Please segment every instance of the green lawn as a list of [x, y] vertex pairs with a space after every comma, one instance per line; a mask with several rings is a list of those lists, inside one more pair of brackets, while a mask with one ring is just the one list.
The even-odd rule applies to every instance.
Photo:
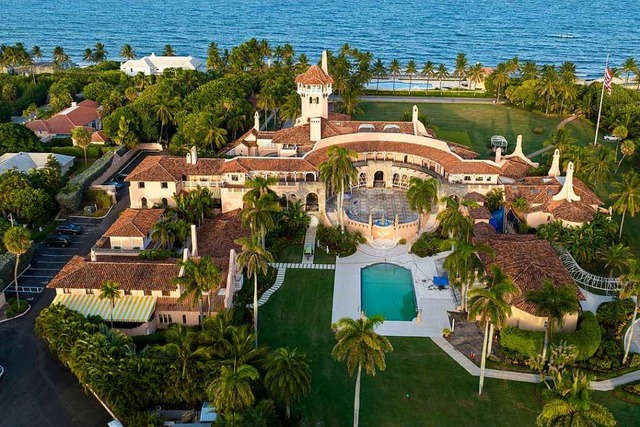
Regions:
[[303, 251], [303, 244], [293, 244], [283, 248], [281, 252], [278, 257], [277, 262], [290, 263], [299, 263], [302, 261]]
[[[435, 134], [444, 139], [450, 138], [454, 142], [468, 144], [468, 137], [472, 149], [480, 153], [482, 158], [487, 158], [491, 152], [490, 145], [490, 137], [497, 134], [505, 136], [509, 142], [509, 153], [515, 146], [517, 134], [523, 134], [523, 148], [526, 155], [541, 148], [544, 140], [548, 139], [557, 126], [564, 119], [560, 117], [547, 117], [542, 114], [523, 110], [513, 107], [501, 105], [490, 105], [447, 103], [424, 103], [418, 105], [421, 113], [426, 115], [437, 129]], [[404, 111], [411, 111], [413, 104], [405, 103], [364, 102], [360, 104], [363, 114], [357, 119], [382, 120], [399, 120]], [[584, 137], [585, 132], [575, 125], [575, 131], [580, 133], [577, 137]], [[538, 135], [533, 133], [533, 128], [541, 128], [544, 132]]]

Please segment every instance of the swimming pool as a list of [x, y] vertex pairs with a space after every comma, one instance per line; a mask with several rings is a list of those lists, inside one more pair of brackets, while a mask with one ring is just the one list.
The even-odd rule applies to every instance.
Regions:
[[411, 321], [417, 316], [417, 305], [411, 270], [389, 263], [377, 263], [361, 269], [361, 306], [367, 317], [378, 313], [384, 316], [385, 320], [396, 321]]

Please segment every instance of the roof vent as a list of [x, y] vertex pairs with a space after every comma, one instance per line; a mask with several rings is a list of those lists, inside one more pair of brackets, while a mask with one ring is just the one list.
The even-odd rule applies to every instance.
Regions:
[[358, 128], [358, 133], [365, 132], [375, 132], [375, 126], [372, 124], [360, 124]]
[[383, 132], [388, 133], [401, 133], [401, 129], [400, 129], [399, 125], [395, 124], [388, 124], [384, 126], [383, 131]]

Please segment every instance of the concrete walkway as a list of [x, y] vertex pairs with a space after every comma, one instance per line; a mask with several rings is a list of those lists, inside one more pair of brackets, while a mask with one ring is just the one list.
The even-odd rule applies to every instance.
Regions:
[[[549, 145], [526, 156], [530, 159], [542, 154], [555, 148], [553, 145]], [[560, 123], [558, 125], [556, 128], [557, 130], [562, 128], [568, 123], [576, 119], [577, 118], [575, 115], [571, 115], [571, 116], [565, 119]]]
[[316, 238], [317, 226], [309, 226], [306, 231], [304, 243], [303, 249], [304, 248], [310, 247], [314, 249], [311, 256], [307, 257], [303, 254], [302, 264], [314, 264], [314, 257]]
[[282, 285], [284, 281], [286, 273], [286, 268], [282, 267], [278, 269], [276, 280], [272, 286], [266, 291], [263, 294], [258, 301], [258, 306], [261, 306], [267, 302], [271, 295], [277, 291]]
[[284, 268], [307, 269], [319, 269], [334, 270], [336, 265], [332, 264], [316, 264], [310, 263], [312, 264], [300, 263], [271, 263], [270, 265], [274, 267], [279, 269]]

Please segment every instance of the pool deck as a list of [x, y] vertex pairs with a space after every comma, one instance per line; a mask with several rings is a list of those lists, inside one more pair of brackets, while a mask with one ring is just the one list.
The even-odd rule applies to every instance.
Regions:
[[368, 265], [385, 262], [395, 264], [410, 269], [412, 273], [418, 306], [421, 313], [420, 320], [408, 321], [390, 321], [386, 322], [378, 328], [377, 332], [386, 336], [421, 337], [441, 337], [443, 328], [450, 328], [447, 311], [454, 311], [455, 307], [450, 290], [427, 290], [433, 277], [437, 275], [436, 261], [446, 256], [450, 252], [444, 252], [431, 257], [421, 258], [408, 253], [409, 245], [399, 245], [391, 249], [380, 249], [367, 245], [361, 245], [354, 255], [336, 260], [335, 271], [335, 280], [332, 313], [332, 323], [343, 317], [357, 318], [359, 314], [361, 297], [360, 270]]

